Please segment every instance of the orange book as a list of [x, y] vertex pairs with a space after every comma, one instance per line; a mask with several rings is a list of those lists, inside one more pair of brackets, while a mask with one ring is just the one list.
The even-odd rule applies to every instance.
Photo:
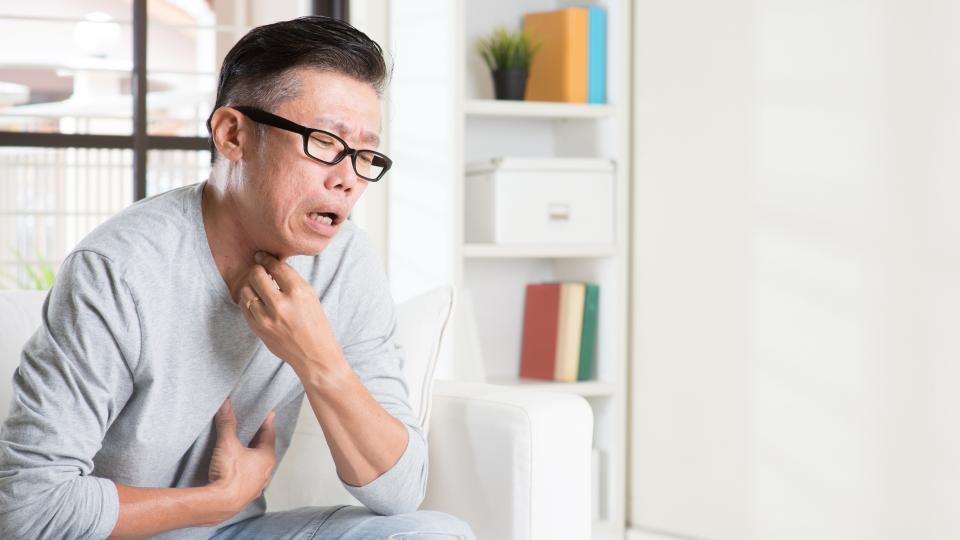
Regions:
[[533, 101], [553, 101], [583, 103], [587, 103], [588, 91], [588, 32], [589, 10], [585, 8], [567, 8], [555, 11], [531, 13], [524, 16], [524, 29], [529, 35], [534, 46], [539, 44], [539, 49], [531, 63], [526, 89], [525, 99]]
[[520, 372], [520, 377], [553, 380], [555, 373], [555, 363], [558, 340], [558, 325], [561, 301], [561, 283], [547, 283], [545, 284], [528, 284], [526, 289]]

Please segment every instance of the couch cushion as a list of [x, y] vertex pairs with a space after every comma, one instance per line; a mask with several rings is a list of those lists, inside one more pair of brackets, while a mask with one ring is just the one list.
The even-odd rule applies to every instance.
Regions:
[[405, 301], [397, 306], [398, 324], [397, 343], [401, 345], [404, 355], [404, 377], [408, 384], [410, 405], [426, 435], [429, 429], [429, 418], [432, 400], [432, 388], [435, 369], [442, 342], [449, 328], [455, 300], [453, 289], [450, 285], [434, 289]]

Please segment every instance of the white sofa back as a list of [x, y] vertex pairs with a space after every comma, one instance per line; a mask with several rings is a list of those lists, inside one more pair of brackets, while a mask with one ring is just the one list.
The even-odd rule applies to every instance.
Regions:
[[47, 295], [47, 291], [0, 290], [0, 419], [4, 419], [8, 416], [12, 395], [12, 377], [20, 361], [20, 355], [24, 344], [40, 325], [42, 305]]

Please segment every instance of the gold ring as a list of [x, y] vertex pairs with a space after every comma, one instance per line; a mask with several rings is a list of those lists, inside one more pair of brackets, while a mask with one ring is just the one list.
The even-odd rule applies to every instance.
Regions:
[[256, 296], [253, 297], [246, 301], [246, 307], [249, 311], [251, 305], [255, 302], [260, 302], [262, 301], [260, 297]]

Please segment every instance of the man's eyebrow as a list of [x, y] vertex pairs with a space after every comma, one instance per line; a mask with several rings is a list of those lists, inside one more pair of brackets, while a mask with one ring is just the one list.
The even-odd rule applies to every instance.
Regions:
[[[315, 122], [315, 126], [325, 129], [332, 130], [342, 138], [346, 138], [344, 135], [350, 131], [348, 126], [342, 122], [323, 118], [318, 118]], [[364, 143], [370, 145], [375, 148], [379, 146], [380, 142], [380, 138], [378, 134], [363, 130], [361, 139]]]

